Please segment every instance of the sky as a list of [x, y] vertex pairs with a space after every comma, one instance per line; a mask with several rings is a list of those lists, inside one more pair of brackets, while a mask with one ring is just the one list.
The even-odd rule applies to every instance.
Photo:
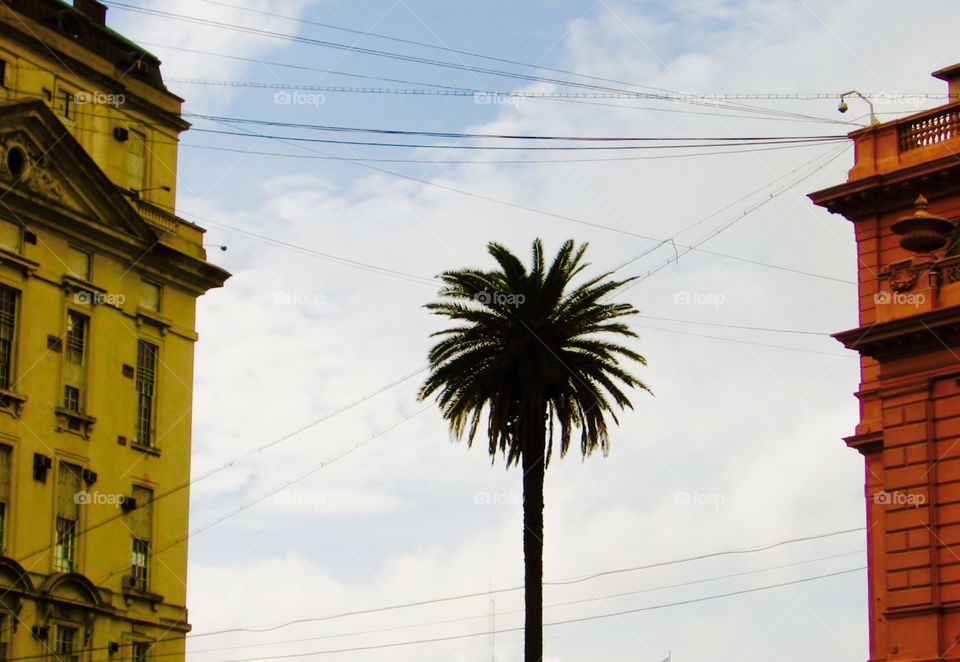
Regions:
[[[611, 435], [610, 456], [556, 458], [547, 471], [545, 499], [545, 659], [550, 662], [835, 660], [856, 662], [868, 658], [862, 458], [842, 442], [857, 424], [858, 361], [828, 334], [856, 327], [855, 257], [850, 223], [813, 205], [805, 194], [843, 182], [854, 158], [848, 141], [698, 156], [672, 149], [580, 152], [456, 149], [502, 141], [379, 135], [240, 124], [216, 118], [435, 132], [675, 138], [842, 135], [868, 122], [866, 102], [851, 98], [847, 114], [837, 113], [837, 93], [852, 89], [871, 95], [881, 121], [942, 104], [946, 88], [928, 73], [960, 61], [956, 3], [931, 0], [920, 13], [875, 0], [612, 2], [601, 0], [459, 3], [432, 0], [153, 2], [136, 5], [314, 40], [306, 43], [110, 8], [107, 24], [155, 52], [194, 129], [182, 135], [177, 212], [207, 228], [208, 256], [234, 274], [226, 285], [199, 300], [192, 475], [197, 478], [242, 454], [246, 457], [192, 487], [188, 605], [194, 632], [187, 644], [191, 660], [277, 659], [295, 654], [333, 660], [481, 662], [521, 659], [522, 583], [520, 472], [451, 439], [434, 403], [417, 401], [431, 333], [444, 326], [422, 307], [438, 293], [434, 277], [446, 269], [493, 266], [485, 243], [498, 240], [525, 258], [538, 236], [551, 254], [566, 239], [589, 243], [590, 272], [641, 278], [619, 298], [638, 307], [633, 347], [648, 359], [637, 371], [654, 395], [638, 392]], [[562, 84], [569, 81], [674, 95], [674, 99], [534, 97], [535, 93], [592, 92]], [[504, 92], [504, 96], [376, 93], [370, 89], [444, 90], [438, 87]], [[313, 143], [289, 138], [432, 144], [417, 148]], [[424, 63], [421, 58], [499, 71], [486, 73]], [[357, 47], [418, 57], [418, 62], [358, 52]], [[822, 98], [736, 98], [745, 94]]]

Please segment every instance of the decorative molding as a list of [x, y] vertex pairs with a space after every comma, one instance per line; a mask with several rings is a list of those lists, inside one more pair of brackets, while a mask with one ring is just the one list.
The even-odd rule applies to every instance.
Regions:
[[894, 292], [902, 293], [911, 290], [917, 282], [919, 275], [919, 270], [914, 266], [910, 260], [890, 264], [889, 273], [889, 280], [891, 288]]
[[56, 432], [65, 432], [80, 435], [83, 439], [88, 440], [92, 431], [93, 426], [96, 422], [96, 418], [77, 411], [72, 411], [62, 407], [56, 407], [55, 412], [57, 420]]
[[861, 355], [883, 360], [911, 355], [924, 352], [939, 351], [960, 345], [960, 306], [951, 306], [892, 320], [873, 324], [833, 334], [847, 349], [858, 351]]

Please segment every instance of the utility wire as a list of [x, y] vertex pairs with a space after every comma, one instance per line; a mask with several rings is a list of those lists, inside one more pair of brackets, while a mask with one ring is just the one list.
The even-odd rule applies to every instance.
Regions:
[[[856, 551], [819, 557], [796, 562], [676, 583], [654, 586], [630, 591], [546, 604], [543, 608], [548, 609], [586, 603], [632, 596], [669, 589], [685, 587], [801, 566], [823, 561], [862, 555], [867, 551], [862, 549]], [[191, 655], [241, 649], [261, 648], [275, 646], [282, 646], [313, 641], [335, 639], [423, 628], [432, 626], [471, 621], [488, 618], [489, 614], [428, 621], [402, 625], [344, 632], [293, 639], [287, 639], [265, 642], [192, 650]], [[522, 613], [526, 610], [522, 608], [496, 612], [498, 616]]]
[[705, 326], [737, 329], [755, 331], [808, 335], [830, 337], [832, 334], [824, 332], [762, 327], [720, 323], [655, 316], [641, 313], [639, 317], [647, 319]]
[[[364, 396], [328, 413], [313, 421], [258, 447], [245, 452], [195, 478], [181, 483], [165, 491], [155, 495], [152, 500], [153, 503], [179, 492], [233, 466], [240, 460], [251, 456], [277, 445], [361, 404], [403, 383], [427, 370], [427, 367], [422, 367], [369, 393]], [[77, 538], [125, 517], [126, 513], [120, 512], [83, 528], [77, 529], [74, 535]], [[46, 545], [20, 557], [18, 561], [22, 563], [33, 557], [48, 551], [54, 544]]]
[[[328, 156], [316, 154], [298, 154], [252, 150], [219, 146], [187, 143], [180, 143], [180, 147], [218, 151], [252, 155], [296, 159], [330, 161], [353, 161], [371, 163], [428, 164], [470, 165], [514, 165], [565, 164], [617, 162], [626, 162], [711, 156], [753, 154], [763, 152], [816, 147], [821, 143], [800, 143], [761, 148], [717, 150], [687, 153], [678, 153], [640, 156], [587, 158], [527, 159], [411, 159]], [[703, 146], [691, 146], [692, 150]]]
[[[724, 113], [666, 107], [610, 104], [590, 99], [619, 99], [636, 100], [635, 94], [540, 92], [526, 90], [502, 91], [464, 86], [456, 86], [367, 75], [309, 66], [237, 56], [152, 42], [145, 40], [134, 40], [138, 43], [176, 51], [247, 62], [260, 65], [317, 72], [323, 75], [332, 75], [423, 86], [447, 91], [433, 94], [428, 90], [420, 96], [414, 90], [406, 91], [400, 90], [395, 93], [426, 97], [481, 95], [500, 98], [513, 97], [616, 108], [637, 111], [660, 112], [720, 117], [730, 119], [752, 119], [760, 121], [780, 121], [836, 124], [860, 127], [856, 121], [843, 121], [833, 118], [827, 118], [756, 115], [746, 114], [742, 111]], [[199, 79], [165, 78], [169, 82], [200, 85], [220, 85], [234, 87], [259, 87], [255, 84], [238, 81], [215, 81]], [[352, 92], [361, 90], [331, 86], [329, 91]], [[702, 95], [683, 95], [709, 100], [716, 96]], [[388, 93], [388, 90], [381, 90], [376, 93]], [[831, 94], [832, 99], [838, 95]]]
[[391, 129], [287, 122], [249, 118], [243, 118], [194, 113], [182, 113], [187, 117], [193, 117], [218, 122], [289, 128], [306, 129], [318, 131], [414, 136], [441, 138], [499, 139], [514, 140], [607, 142], [714, 142], [720, 141], [735, 142], [751, 142], [796, 140], [800, 141], [815, 140], [848, 140], [847, 135], [837, 134], [815, 135], [744, 136], [684, 137], [596, 136], [535, 134], [503, 134]]
[[[152, 558], [171, 548], [181, 544], [201, 533], [255, 506], [270, 497], [304, 480], [356, 451], [360, 448], [391, 431], [415, 417], [431, 409], [433, 405], [428, 405], [406, 414], [387, 426], [356, 443], [348, 449], [328, 460], [323, 461], [313, 466], [306, 471], [268, 490], [259, 496], [216, 518], [159, 548], [150, 550], [148, 558]], [[98, 581], [95, 585], [101, 585], [111, 578], [123, 572], [129, 572], [130, 564], [125, 564], [115, 569]]]
[[834, 143], [841, 140], [816, 138], [812, 139], [764, 140], [746, 142], [737, 140], [722, 142], [695, 144], [635, 145], [593, 146], [558, 146], [554, 147], [466, 145], [454, 144], [414, 143], [395, 143], [372, 141], [348, 140], [294, 136], [280, 136], [250, 132], [241, 132], [199, 128], [193, 127], [192, 131], [213, 134], [308, 143], [349, 145], [353, 146], [428, 149], [483, 151], [591, 151], [671, 149], [688, 149], [698, 147], [729, 147], [741, 145], [778, 145]]
[[662, 332], [722, 341], [784, 350], [805, 353], [819, 354], [821, 355], [845, 358], [859, 358], [857, 354], [842, 354], [835, 352], [831, 352], [766, 343], [760, 342], [695, 333], [678, 330], [640, 324], [633, 324], [633, 326]]
[[[763, 586], [685, 600], [599, 614], [544, 623], [544, 628], [598, 620], [708, 601], [812, 582], [823, 579], [846, 575], [865, 570], [866, 566]], [[373, 645], [349, 647], [333, 650], [319, 650], [299, 653], [230, 659], [230, 662], [257, 662], [270, 659], [287, 659], [362, 651], [385, 649], [470, 638], [490, 635], [490, 630], [479, 632], [409, 641], [393, 642]], [[493, 630], [495, 634], [523, 631], [524, 626]]]
[[[351, 159], [346, 162], [380, 173], [473, 198], [540, 215], [613, 232], [618, 234], [636, 237], [661, 244], [666, 240], [648, 235], [588, 221], [567, 215], [540, 209], [451, 186]], [[813, 273], [722, 253], [697, 247], [690, 249], [725, 258], [766, 267], [832, 280], [840, 280], [833, 277]], [[279, 140], [279, 142], [308, 151], [325, 155], [330, 154], [299, 144], [285, 141], [267, 136], [267, 139]], [[681, 244], [675, 244], [679, 247], [690, 248]]]
[[[813, 582], [818, 580], [847, 575], [867, 569], [866, 565], [854, 568], [756, 587], [684, 600], [586, 616], [560, 620], [544, 623], [544, 628], [598, 620], [709, 601]], [[322, 650], [288, 654], [234, 659], [228, 662], [258, 662], [263, 660], [299, 658], [310, 656], [343, 653], [399, 647], [463, 639], [490, 635], [490, 630], [480, 632], [362, 646], [349, 647], [333, 650]], [[15, 662], [45, 658], [49, 653], [9, 658], [9, 662]], [[521, 626], [494, 630], [496, 634], [521, 631], [525, 628]], [[185, 638], [191, 638], [195, 635], [187, 635], [186, 637], [166, 638], [151, 642], [155, 644]], [[113, 657], [91, 659], [91, 662], [109, 662]], [[108, 647], [84, 648], [84, 652], [104, 650]], [[151, 653], [155, 656], [178, 655], [180, 653]], [[227, 647], [220, 650], [230, 650], [238, 647]]]
[[[543, 82], [579, 88], [630, 94], [630, 90], [619, 89], [567, 80], [524, 74], [503, 70], [472, 66], [458, 63], [437, 60], [387, 51], [281, 33], [208, 19], [152, 9], [118, 2], [109, 2], [108, 5], [117, 9], [136, 12], [209, 27], [262, 36], [315, 46], [439, 67], [535, 82]], [[793, 113], [743, 104], [719, 103], [710, 103], [711, 106], [766, 113], [771, 115], [797, 117], [824, 121], [824, 119], [798, 113]], [[647, 98], [701, 105], [706, 103], [680, 95], [669, 95], [634, 92], [636, 98]]]
[[[186, 638], [192, 639], [241, 632], [254, 633], [271, 632], [294, 625], [334, 620], [346, 617], [449, 602], [522, 590], [521, 585], [409, 602], [374, 608], [347, 611], [324, 616], [297, 619], [270, 626], [243, 627], [191, 634]], [[590, 578], [635, 572], [714, 558], [757, 553], [786, 545], [828, 538], [866, 530], [864, 526], [784, 540], [752, 548], [743, 548], [727, 550], [626, 568], [604, 571], [588, 577], [543, 582], [545, 586], [578, 583], [586, 581]]]
[[[327, 74], [421, 86], [412, 88], [393, 88], [314, 84], [278, 81], [265, 82], [259, 81], [177, 77], [165, 77], [163, 82], [203, 86], [209, 86], [367, 94], [392, 94], [408, 96], [463, 97], [475, 97], [482, 95], [503, 99], [576, 100], [637, 100], [636, 93], [608, 92], [568, 92], [521, 90], [498, 90], [413, 81], [278, 63], [277, 65], [317, 71]], [[835, 99], [839, 97], [841, 93], [723, 93], [694, 93], [676, 96], [680, 98], [697, 99], [712, 105], [722, 99], [785, 100], [801, 101]], [[957, 95], [921, 93], [901, 93], [900, 97], [911, 97], [915, 99], [948, 100]], [[208, 52], [162, 45], [160, 47], [208, 55], [215, 55]], [[864, 94], [864, 98], [887, 99], [883, 94]], [[238, 58], [262, 65], [267, 63], [253, 58]], [[852, 122], [836, 122], [830, 119], [828, 123], [856, 124]], [[822, 123], [829, 118], [815, 118], [818, 123]], [[737, 115], [723, 114], [724, 117], [741, 117]], [[769, 119], [757, 115], [754, 119]], [[812, 121], [797, 118], [792, 121]]]

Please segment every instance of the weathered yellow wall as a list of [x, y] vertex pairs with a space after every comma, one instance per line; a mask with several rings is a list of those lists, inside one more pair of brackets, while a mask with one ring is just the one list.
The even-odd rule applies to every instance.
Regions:
[[[36, 242], [24, 242], [19, 252], [0, 249], [0, 284], [20, 293], [11, 396], [27, 398], [21, 408], [0, 406], [0, 442], [13, 448], [13, 473], [5, 545], [0, 558], [0, 594], [14, 582], [2, 564], [11, 559], [25, 568], [34, 588], [20, 594], [21, 609], [8, 653], [11, 658], [50, 653], [55, 629], [47, 642], [36, 641], [30, 632], [34, 624], [55, 624], [60, 616], [77, 623], [93, 612], [83, 606], [83, 592], [74, 585], [61, 587], [58, 597], [79, 606], [43, 612], [41, 594], [54, 575], [54, 557], [58, 460], [65, 460], [97, 472], [97, 482], [81, 488], [105, 500], [130, 495], [135, 484], [153, 489], [155, 497], [149, 584], [147, 594], [123, 589], [122, 576], [130, 574], [130, 514], [124, 515], [114, 502], [81, 505], [76, 571], [94, 583], [107, 608], [96, 614], [84, 659], [105, 659], [111, 641], [125, 646], [111, 659], [130, 660], [129, 641], [169, 639], [152, 650], [157, 659], [182, 660], [186, 615], [187, 543], [176, 543], [188, 535], [188, 488], [163, 496], [189, 480], [196, 297], [228, 276], [206, 264], [202, 244], [203, 230], [170, 214], [176, 197], [176, 138], [185, 125], [178, 118], [181, 100], [143, 81], [118, 76], [116, 66], [51, 28], [14, 13], [3, 3], [0, 7], [0, 58], [6, 62], [5, 86], [0, 92], [0, 106], [30, 99], [46, 100], [44, 90], [51, 91], [50, 107], [113, 184], [127, 187], [129, 145], [113, 138], [114, 127], [135, 128], [147, 135], [146, 188], [169, 186], [171, 191], [144, 191], [142, 198], [158, 206], [149, 208], [116, 190], [107, 191], [141, 213], [159, 241], [180, 254], [149, 250], [151, 242], [130, 236], [114, 241], [98, 231], [84, 232], [82, 222], [102, 223], [95, 209], [76, 227], [59, 226], [41, 211], [21, 215], [0, 204], [0, 220], [22, 223]], [[86, 415], [96, 418], [87, 435], [64, 429], [56, 410], [62, 406], [64, 352], [48, 348], [51, 336], [65, 342], [67, 310], [89, 316]], [[137, 340], [143, 338], [159, 346], [155, 451], [134, 448], [137, 397], [136, 378], [124, 374], [124, 366], [137, 366]], [[68, 249], [73, 245], [93, 253], [89, 282], [81, 282], [67, 274]], [[162, 284], [162, 303], [159, 313], [139, 308], [142, 278]], [[89, 100], [76, 106], [74, 120], [63, 118], [57, 101], [63, 88]], [[54, 463], [44, 483], [33, 479], [33, 454], [50, 456]], [[86, 77], [60, 63], [51, 51], [80, 60], [98, 73]], [[41, 39], [50, 50], [33, 48], [10, 35], [17, 31]], [[69, 181], [76, 173], [76, 163], [54, 163], [52, 169]], [[0, 181], [0, 198], [18, 199], [18, 187]], [[167, 260], [195, 265], [185, 271]], [[105, 86], [99, 75], [115, 82]], [[90, 292], [101, 299], [90, 304]], [[0, 143], [5, 128], [0, 120]]]

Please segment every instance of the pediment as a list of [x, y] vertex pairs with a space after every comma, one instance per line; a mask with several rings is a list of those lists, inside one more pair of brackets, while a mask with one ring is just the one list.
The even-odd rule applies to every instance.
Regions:
[[0, 104], [0, 207], [4, 199], [19, 198], [55, 209], [101, 228], [146, 241], [153, 241], [156, 235], [52, 111], [41, 101], [31, 100]]

